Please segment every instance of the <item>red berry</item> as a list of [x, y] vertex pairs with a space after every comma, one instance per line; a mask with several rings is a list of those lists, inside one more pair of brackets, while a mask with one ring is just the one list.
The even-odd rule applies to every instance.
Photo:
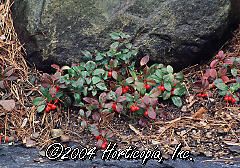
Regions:
[[101, 139], [101, 136], [99, 135], [95, 137], [97, 141], [98, 140]]
[[129, 86], [125, 86], [125, 88], [128, 92], [129, 89]]
[[107, 147], [107, 141], [104, 141], [101, 146], [102, 149], [106, 149]]
[[127, 93], [127, 89], [126, 88], [122, 88], [122, 92], [123, 94]]
[[228, 101], [231, 102], [232, 102], [232, 99], [234, 99], [230, 96], [228, 96]]
[[109, 71], [108, 73], [108, 77], [112, 77], [112, 71]]
[[202, 97], [202, 94], [200, 93], [196, 95], [199, 97]]
[[201, 95], [203, 96], [201, 97], [207, 97], [209, 96], [205, 93]]
[[140, 108], [137, 106], [135, 106], [135, 111], [138, 111]]
[[163, 86], [159, 86], [158, 89], [162, 91], [165, 91], [165, 87]]
[[232, 100], [232, 104], [235, 104], [236, 103], [236, 99], [234, 98], [232, 98], [231, 102]]
[[224, 98], [224, 99], [226, 102], [231, 101], [232, 97], [231, 99], [231, 96], [227, 96], [227, 94]]
[[132, 105], [130, 108], [131, 111], [134, 112], [135, 112], [135, 107], [137, 106]]
[[112, 108], [115, 112], [117, 109], [117, 104], [115, 103], [112, 104]]
[[51, 111], [51, 107], [49, 106], [47, 106], [45, 110], [45, 112], [50, 112]]
[[148, 117], [148, 111], [145, 111], [144, 114], [145, 117]]
[[147, 84], [146, 83], [144, 87], [147, 89], [145, 90], [149, 90], [151, 87], [151, 86]]
[[51, 104], [51, 109], [54, 110], [58, 107], [54, 104]]
[[60, 89], [60, 87], [58, 86], [54, 87], [56, 88], [56, 92], [58, 92]]

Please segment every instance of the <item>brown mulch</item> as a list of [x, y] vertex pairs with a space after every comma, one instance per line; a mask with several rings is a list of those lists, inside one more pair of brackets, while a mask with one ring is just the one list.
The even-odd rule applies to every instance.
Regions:
[[[106, 123], [102, 126], [111, 130], [115, 134], [113, 141], [117, 142], [120, 148], [125, 148], [129, 145], [133, 145], [141, 149], [148, 148], [152, 148], [157, 145], [161, 148], [165, 157], [169, 157], [177, 144], [182, 143], [185, 150], [190, 150], [193, 155], [204, 155], [216, 158], [239, 157], [240, 149], [240, 106], [231, 106], [223, 102], [223, 98], [217, 96], [217, 91], [213, 89], [211, 93], [212, 96], [205, 99], [196, 97], [195, 93], [191, 90], [193, 83], [193, 79], [199, 78], [203, 73], [205, 65], [197, 65], [183, 70], [186, 78], [185, 83], [188, 89], [188, 94], [185, 98], [185, 103], [182, 109], [176, 108], [169, 102], [162, 102], [159, 107], [158, 111], [159, 117], [156, 121], [144, 128], [140, 127], [133, 120], [131, 124], [128, 117], [114, 117], [112, 122]], [[69, 136], [70, 140], [77, 142], [85, 146], [90, 146], [95, 145], [95, 140], [90, 134], [79, 126], [80, 120], [78, 117], [78, 111], [70, 110], [40, 115], [36, 113], [36, 109], [32, 104], [32, 100], [38, 93], [38, 80], [41, 76], [41, 73], [34, 69], [28, 68], [24, 58], [25, 55], [24, 50], [18, 39], [13, 26], [10, 9], [11, 4], [10, 0], [6, 0], [4, 4], [1, 0], [0, 3], [0, 63], [3, 68], [9, 67], [13, 67], [20, 80], [9, 82], [9, 87], [5, 90], [0, 90], [0, 100], [14, 99], [16, 103], [14, 110], [10, 111], [0, 107], [0, 135], [12, 137], [13, 141], [20, 141], [29, 147], [35, 146], [43, 148], [55, 141], [51, 136], [51, 130], [61, 128], [66, 136]], [[224, 49], [228, 56], [240, 57], [240, 28], [234, 34], [233, 38]]]

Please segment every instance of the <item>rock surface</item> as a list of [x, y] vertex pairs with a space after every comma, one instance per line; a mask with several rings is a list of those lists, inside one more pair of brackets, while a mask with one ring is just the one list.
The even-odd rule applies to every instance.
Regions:
[[[121, 31], [126, 32], [133, 36], [133, 41], [135, 45], [140, 47], [140, 54], [150, 54], [152, 61], [170, 64], [178, 68], [182, 68], [210, 57], [225, 40], [230, 32], [231, 26], [235, 18], [232, 14], [233, 6], [229, 0], [125, 0], [110, 0], [106, 1], [102, 0], [70, 0], [66, 1], [52, 0], [16, 0], [13, 9], [13, 13], [15, 26], [21, 41], [24, 43], [27, 50], [29, 62], [35, 63], [37, 67], [46, 68], [52, 63], [65, 64], [69, 64], [73, 62], [80, 62], [82, 57], [81, 50], [106, 49], [109, 44], [109, 33], [116, 31]], [[234, 11], [239, 13], [239, 9]]]
[[88, 168], [108, 168], [106, 167], [115, 168], [141, 168], [139, 167], [153, 168], [157, 167], [162, 168], [239, 168], [240, 162], [233, 164], [226, 164], [219, 162], [209, 161], [211, 162], [203, 162], [208, 158], [194, 158], [195, 162], [186, 161], [178, 160], [174, 161], [170, 160], [169, 161], [165, 161], [161, 164], [155, 161], [151, 160], [147, 162], [146, 166], [141, 165], [141, 160], [129, 161], [131, 160], [109, 161], [104, 161], [100, 159], [100, 157], [95, 158], [91, 161], [88, 160], [84, 161], [78, 161], [80, 160], [75, 161], [71, 160], [72, 161], [52, 161], [42, 160], [42, 163], [36, 162], [41, 160], [39, 158], [39, 154], [37, 150], [28, 148], [28, 149], [19, 146], [17, 147], [0, 146], [0, 167], [3, 168], [45, 168], [45, 167], [64, 168], [68, 167], [77, 168], [81, 167]]

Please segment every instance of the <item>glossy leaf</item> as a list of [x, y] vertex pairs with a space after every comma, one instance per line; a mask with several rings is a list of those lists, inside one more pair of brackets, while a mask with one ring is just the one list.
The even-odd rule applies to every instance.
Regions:
[[146, 65], [149, 61], [149, 56], [147, 56], [149, 55], [145, 56], [141, 59], [140, 64], [142, 66]]
[[181, 107], [182, 106], [182, 102], [181, 98], [177, 96], [174, 96], [170, 99], [172, 99], [172, 101], [174, 104], [175, 105], [178, 107]]

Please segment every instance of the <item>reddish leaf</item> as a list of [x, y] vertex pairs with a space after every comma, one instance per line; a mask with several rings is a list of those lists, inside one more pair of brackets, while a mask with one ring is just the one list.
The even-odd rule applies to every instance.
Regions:
[[154, 80], [146, 80], [146, 83], [152, 85], [156, 85], [156, 81]]
[[210, 75], [212, 78], [216, 78], [217, 77], [217, 73], [216, 69], [210, 69]]
[[95, 121], [99, 121], [100, 119], [100, 114], [99, 113], [95, 113], [92, 115], [92, 119]]
[[218, 69], [220, 70], [218, 71], [220, 76], [222, 76], [226, 75], [227, 71], [227, 69], [225, 68], [220, 68], [222, 69]]
[[96, 100], [92, 98], [86, 97], [84, 98], [83, 99], [83, 100], [92, 105], [99, 105], [99, 102]]
[[206, 89], [209, 87], [209, 83], [208, 80], [202, 80], [202, 86], [205, 90]]
[[57, 92], [56, 93], [56, 88], [55, 87], [51, 87], [49, 90], [50, 95], [53, 97], [55, 97]]
[[112, 76], [116, 81], [118, 77], [118, 75], [116, 71], [112, 71]]
[[126, 96], [122, 96], [118, 97], [117, 101], [118, 103], [126, 101]]
[[219, 51], [217, 55], [216, 54], [216, 58], [220, 58], [218, 59], [223, 60], [225, 57], [225, 55], [223, 51]]
[[48, 73], [43, 73], [41, 80], [42, 82], [42, 86], [46, 88], [47, 87], [50, 85], [54, 84], [53, 83], [51, 76], [52, 75], [46, 74]]
[[207, 69], [202, 78], [205, 80], [207, 80], [211, 75], [210, 71], [211, 73], [211, 70], [209, 69]]
[[117, 109], [115, 110], [119, 113], [123, 111], [123, 106], [121, 104], [117, 104]]
[[109, 103], [107, 103], [104, 105], [104, 109], [105, 108], [109, 109], [112, 108], [112, 106], [113, 102]]
[[145, 103], [140, 103], [142, 104], [137, 104], [138, 107], [145, 109], [147, 107]]
[[118, 87], [116, 91], [115, 92], [117, 96], [120, 96], [122, 93], [122, 87]]
[[159, 96], [160, 94], [161, 96], [161, 91], [157, 88], [153, 88], [155, 89], [152, 89], [150, 93], [150, 97], [155, 98]]
[[105, 103], [106, 101], [107, 94], [104, 92], [102, 93], [101, 93], [99, 97], [99, 101], [102, 103]]
[[15, 101], [13, 100], [0, 100], [0, 104], [4, 109], [8, 111], [12, 111], [15, 107]]
[[219, 59], [215, 59], [211, 62], [210, 66], [211, 68], [215, 68], [216, 64], [217, 66], [218, 60]]
[[60, 70], [60, 67], [57, 65], [55, 64], [53, 64], [50, 66], [58, 71]]
[[230, 80], [229, 79], [227, 76], [222, 76], [221, 78], [225, 84], [226, 83]]
[[150, 101], [150, 105], [152, 106], [156, 106], [158, 103], [158, 98], [151, 98]]
[[156, 119], [156, 113], [152, 107], [151, 106], [148, 110], [148, 117], [152, 119]]
[[149, 56], [147, 56], [149, 55], [145, 56], [141, 59], [140, 64], [142, 66], [146, 65], [147, 64], [149, 60]]
[[151, 104], [150, 103], [150, 99], [149, 96], [146, 96], [146, 94], [143, 98], [143, 102], [147, 105]]
[[224, 64], [231, 65], [233, 65], [233, 61], [234, 63], [233, 59], [227, 58], [224, 60]]

